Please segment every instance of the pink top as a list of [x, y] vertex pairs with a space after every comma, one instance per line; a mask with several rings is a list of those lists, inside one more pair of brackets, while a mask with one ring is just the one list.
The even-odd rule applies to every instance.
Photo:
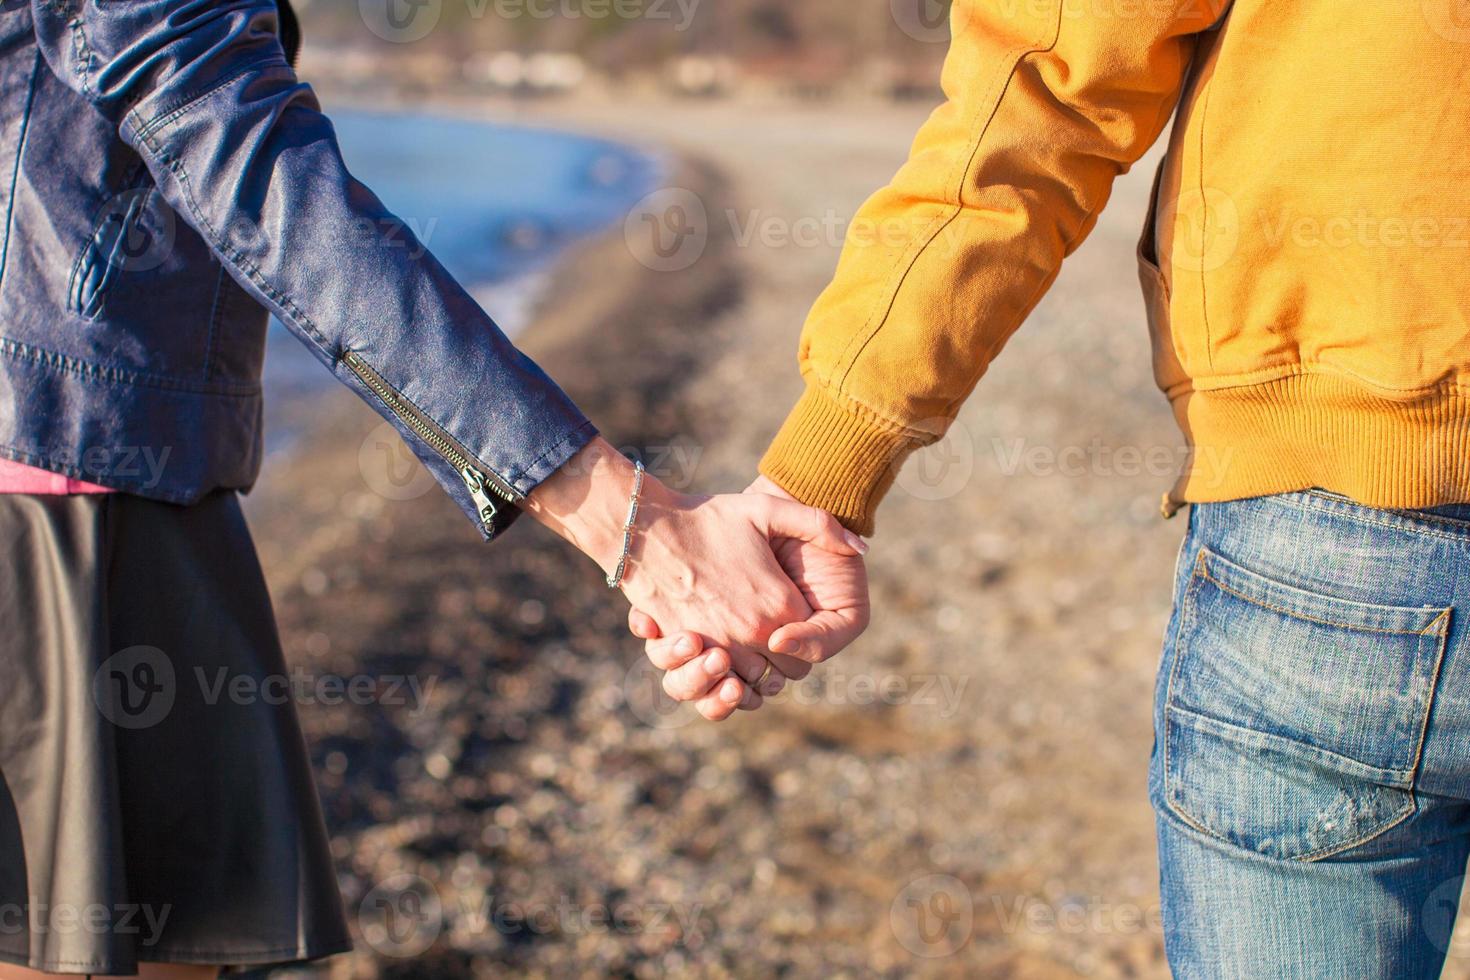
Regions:
[[0, 458], [0, 494], [63, 495], [109, 493], [114, 492], [107, 488], [20, 463]]

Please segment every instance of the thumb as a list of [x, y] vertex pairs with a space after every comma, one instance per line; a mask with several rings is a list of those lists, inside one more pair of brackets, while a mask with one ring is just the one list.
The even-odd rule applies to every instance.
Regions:
[[834, 656], [850, 644], [863, 632], [866, 625], [861, 616], [842, 610], [818, 610], [807, 620], [782, 626], [771, 635], [768, 648], [774, 653], [782, 654], [812, 663], [821, 663]]
[[868, 545], [862, 538], [845, 528], [830, 514], [794, 501], [768, 496], [760, 503], [764, 513], [763, 530], [769, 535], [803, 540], [836, 554], [852, 557], [861, 557], [867, 553]]

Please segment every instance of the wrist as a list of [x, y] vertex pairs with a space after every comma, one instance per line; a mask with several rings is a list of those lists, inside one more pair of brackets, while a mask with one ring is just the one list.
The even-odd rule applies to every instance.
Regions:
[[764, 474], [760, 474], [743, 492], [748, 493], [761, 493], [789, 500], [797, 500], [794, 496]]
[[[528, 495], [525, 506], [527, 513], [594, 560], [609, 575], [616, 566], [622, 551], [624, 529], [635, 480], [635, 465], [599, 436], [588, 444], [561, 468]], [[644, 496], [656, 481], [645, 474]]]

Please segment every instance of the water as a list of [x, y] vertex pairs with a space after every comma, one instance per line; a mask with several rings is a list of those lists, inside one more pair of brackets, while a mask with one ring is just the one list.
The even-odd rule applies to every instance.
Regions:
[[[634, 203], [657, 186], [661, 168], [655, 159], [620, 144], [570, 133], [420, 114], [331, 112], [349, 170], [381, 198], [509, 334], [522, 329], [529, 318], [551, 262], [573, 242], [622, 221]], [[268, 451], [278, 451], [291, 441], [286, 401], [310, 397], [335, 381], [280, 323], [273, 321], [267, 350], [266, 373]]]

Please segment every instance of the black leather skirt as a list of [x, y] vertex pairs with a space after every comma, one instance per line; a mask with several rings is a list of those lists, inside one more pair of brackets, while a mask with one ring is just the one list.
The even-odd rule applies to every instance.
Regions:
[[263, 696], [286, 671], [266, 586], [235, 493], [220, 492], [191, 507], [170, 506], [123, 494], [63, 497], [0, 495], [0, 959], [47, 972], [132, 974], [139, 962], [245, 965], [288, 963], [344, 951], [351, 946], [305, 746], [291, 699]]

